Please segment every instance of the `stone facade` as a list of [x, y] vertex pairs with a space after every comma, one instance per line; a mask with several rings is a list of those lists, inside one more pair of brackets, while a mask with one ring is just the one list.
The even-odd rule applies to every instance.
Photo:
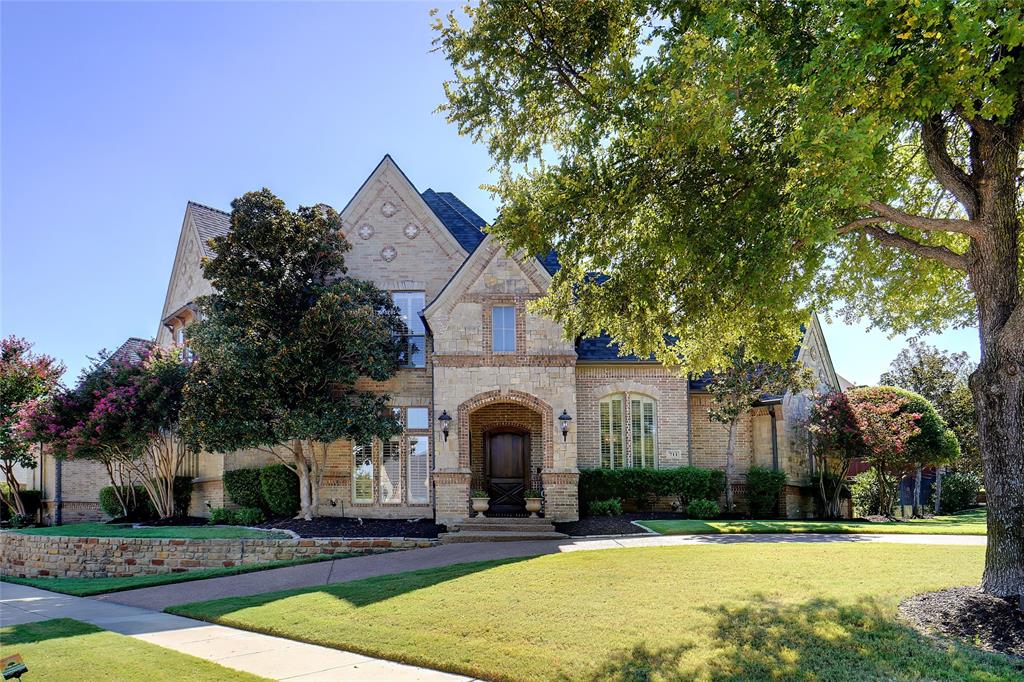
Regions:
[[[556, 264], [521, 253], [511, 253], [484, 231], [484, 222], [451, 194], [417, 190], [389, 157], [385, 157], [341, 212], [343, 231], [353, 249], [345, 256], [349, 274], [369, 280], [399, 296], [423, 296], [423, 366], [404, 368], [386, 383], [364, 382], [358, 387], [386, 393], [407, 422], [418, 416], [395, 446], [374, 443], [361, 468], [373, 470], [373, 498], [355, 499], [353, 445], [345, 442], [331, 443], [321, 495], [322, 515], [412, 518], [432, 515], [441, 523], [457, 522], [467, 516], [471, 489], [485, 487], [486, 472], [482, 468], [485, 436], [506, 427], [529, 436], [529, 486], [543, 489], [545, 515], [555, 520], [575, 520], [579, 514], [577, 490], [579, 469], [601, 466], [600, 401], [620, 395], [624, 409], [623, 461], [632, 462], [633, 399], [651, 402], [644, 425], [654, 446], [641, 438], [642, 449], [653, 447], [653, 466], [695, 466], [725, 468], [725, 428], [707, 420], [707, 394], [691, 388], [690, 379], [652, 362], [583, 355], [557, 322], [530, 312], [531, 303], [546, 294]], [[750, 465], [775, 466], [786, 472], [792, 487], [784, 508], [804, 510], [799, 491], [811, 470], [798, 420], [806, 413], [806, 397], [786, 395], [781, 403], [754, 409], [741, 422], [736, 454], [737, 489], [741, 491]], [[227, 215], [191, 202], [186, 212], [157, 340], [165, 345], [175, 343], [180, 329], [195, 319], [191, 301], [210, 290], [198, 267], [202, 256], [209, 254], [204, 238], [228, 230]], [[209, 507], [230, 506], [220, 481], [224, 471], [276, 462], [264, 451], [203, 455], [198, 463], [192, 513], [204, 514]], [[812, 319], [799, 355], [817, 374], [823, 386], [839, 387], [818, 324]], [[424, 448], [429, 479], [427, 496], [411, 496], [413, 464], [422, 465]], [[563, 439], [559, 417], [563, 412], [573, 420]], [[448, 434], [442, 433], [438, 416], [451, 415]], [[494, 320], [498, 319], [502, 347], [495, 348]], [[513, 318], [513, 329], [494, 314]]]
[[7, 576], [97, 578], [186, 572], [192, 570], [241, 566], [351, 553], [364, 554], [432, 546], [437, 540], [396, 538], [350, 539], [193, 539], [109, 538], [31, 535], [7, 532], [1, 532], [0, 574]]

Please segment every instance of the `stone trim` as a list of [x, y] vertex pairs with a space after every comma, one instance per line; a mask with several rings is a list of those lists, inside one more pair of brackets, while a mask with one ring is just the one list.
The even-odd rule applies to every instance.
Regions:
[[491, 353], [466, 355], [456, 354], [434, 355], [433, 362], [435, 367], [470, 368], [475, 367], [519, 367], [523, 366], [540, 367], [573, 367], [576, 363], [575, 355], [562, 355], [522, 354], [518, 353], [501, 353], [495, 354]]
[[220, 568], [348, 553], [374, 553], [433, 546], [437, 540], [404, 538], [227, 539], [98, 538], [94, 537], [45, 536], [3, 532], [1, 537], [4, 550], [0, 559], [0, 574], [7, 576], [30, 577], [76, 577], [93, 578], [175, 573], [206, 568]]
[[542, 439], [543, 467], [548, 468], [553, 466], [554, 460], [553, 445], [553, 432], [554, 412], [550, 405], [533, 395], [515, 390], [505, 392], [495, 390], [477, 394], [457, 407], [457, 414], [459, 453], [459, 466], [463, 469], [470, 469], [470, 433], [469, 414], [486, 405], [499, 402], [507, 402], [524, 406], [540, 414], [542, 421]]

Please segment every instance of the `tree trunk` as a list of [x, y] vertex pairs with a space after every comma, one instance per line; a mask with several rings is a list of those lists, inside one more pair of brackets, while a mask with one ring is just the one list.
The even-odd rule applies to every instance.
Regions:
[[912, 516], [915, 518], [919, 518], [923, 516], [922, 507], [920, 503], [920, 499], [922, 483], [922, 467], [919, 463], [915, 468], [915, 474], [912, 510]]
[[733, 486], [735, 463], [735, 446], [737, 426], [737, 420], [733, 419], [729, 425], [726, 455], [726, 473], [725, 498], [726, 510], [731, 513], [734, 507], [732, 484]]
[[935, 516], [941, 514], [941, 501], [942, 479], [944, 472], [944, 467], [938, 467], [936, 470], [936, 477], [933, 489], [933, 500], [934, 506], [933, 508]]
[[297, 438], [293, 443], [292, 449], [295, 462], [295, 467], [299, 480], [300, 511], [300, 515], [304, 520], [309, 521], [315, 517], [315, 509], [312, 504], [312, 497], [310, 467], [309, 461], [304, 449], [303, 441]]
[[22, 517], [26, 516], [25, 508], [19, 494], [19, 485], [14, 474], [13, 466], [13, 462], [4, 461], [3, 470], [9, 490], [9, 496], [3, 496], [4, 501], [15, 515]]
[[986, 124], [974, 129], [979, 139], [973, 173], [978, 176], [979, 222], [985, 226], [983, 233], [972, 241], [967, 253], [970, 284], [977, 300], [981, 357], [979, 366], [969, 379], [977, 412], [979, 440], [988, 506], [988, 538], [982, 586], [985, 592], [998, 596], [1024, 600], [1024, 314], [1019, 281], [1020, 225], [1017, 215], [1017, 172], [1021, 128]]

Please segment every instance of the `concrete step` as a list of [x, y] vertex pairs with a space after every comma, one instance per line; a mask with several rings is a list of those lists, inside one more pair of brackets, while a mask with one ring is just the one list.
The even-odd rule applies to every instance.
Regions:
[[554, 540], [567, 539], [567, 535], [556, 532], [533, 532], [526, 530], [513, 531], [491, 530], [459, 530], [461, 531], [439, 534], [440, 544], [483, 542], [502, 542], [521, 541]]
[[541, 518], [489, 518], [473, 517], [452, 525], [452, 530], [481, 531], [511, 531], [534, 532], [551, 532], [555, 530], [553, 523], [549, 520]]
[[555, 528], [553, 524], [524, 526], [509, 523], [507, 524], [490, 524], [486, 525], [470, 524], [461, 524], [451, 529], [452, 532], [508, 532], [531, 533], [555, 532]]

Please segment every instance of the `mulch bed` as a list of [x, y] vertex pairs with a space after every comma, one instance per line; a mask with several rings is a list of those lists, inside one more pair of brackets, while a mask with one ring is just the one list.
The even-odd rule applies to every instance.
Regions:
[[445, 531], [445, 526], [434, 523], [432, 519], [407, 520], [397, 519], [367, 519], [332, 517], [319, 517], [309, 521], [288, 518], [275, 520], [260, 525], [261, 528], [290, 530], [302, 537], [328, 537], [351, 538], [380, 537], [436, 538], [438, 534]]
[[1024, 613], [1013, 602], [985, 594], [975, 585], [916, 595], [899, 604], [900, 615], [914, 628], [926, 635], [942, 635], [986, 651], [1003, 653], [1024, 659]]
[[617, 516], [583, 517], [579, 521], [559, 523], [555, 524], [556, 530], [571, 536], [643, 534], [649, 532], [630, 522], [635, 520], [668, 519], [678, 519], [687, 518], [684, 514], [669, 512], [648, 512], [644, 513], [627, 513]]

